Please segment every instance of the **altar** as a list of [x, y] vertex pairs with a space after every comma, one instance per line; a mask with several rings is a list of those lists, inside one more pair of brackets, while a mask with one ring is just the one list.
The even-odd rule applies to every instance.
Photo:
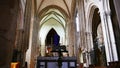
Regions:
[[[37, 64], [36, 68], [59, 68], [58, 66], [59, 64], [58, 58], [60, 57], [38, 57], [37, 60]], [[76, 61], [76, 57], [62, 57], [61, 63], [62, 61], [62, 67], [61, 68], [77, 68], [76, 63], [77, 65]]]

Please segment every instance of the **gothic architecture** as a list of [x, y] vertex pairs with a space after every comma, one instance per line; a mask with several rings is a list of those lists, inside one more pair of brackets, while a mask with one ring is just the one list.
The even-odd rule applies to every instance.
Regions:
[[77, 68], [90, 67], [110, 67], [112, 63], [113, 68], [116, 66], [120, 66], [119, 64], [120, 62], [120, 8], [119, 10], [120, 4], [120, 0], [1, 0], [0, 3], [0, 56], [0, 68], [12, 68], [12, 63], [17, 63], [18, 61], [19, 68], [26, 68], [25, 66], [27, 66], [27, 68], [35, 68], [37, 67], [37, 62], [38, 58], [43, 57], [41, 58], [49, 57], [47, 58], [59, 56], [58, 55], [58, 54], [52, 52], [52, 49], [57, 46], [65, 46], [65, 50], [69, 51], [66, 53], [62, 53], [62, 57], [65, 58], [75, 57], [77, 60], [76, 59], [76, 64]]

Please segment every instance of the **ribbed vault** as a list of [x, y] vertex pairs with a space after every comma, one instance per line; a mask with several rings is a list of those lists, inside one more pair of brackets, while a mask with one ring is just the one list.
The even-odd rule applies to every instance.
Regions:
[[38, 13], [39, 14], [42, 10], [48, 6], [54, 5], [57, 6], [61, 7], [70, 17], [71, 12], [72, 14], [72, 9], [74, 5], [75, 1], [76, 0], [35, 0], [35, 7], [36, 13]]
[[70, 18], [73, 14], [71, 14], [75, 11], [73, 11], [75, 3], [75, 0], [35, 0], [35, 15], [38, 17], [39, 21], [39, 27], [40, 25], [39, 34], [39, 39], [41, 39], [44, 41], [41, 41], [42, 45], [45, 45], [45, 40], [48, 33], [52, 28], [59, 34], [61, 39], [60, 38], [60, 43], [64, 43], [64, 44], [66, 43], [62, 42], [64, 40], [65, 42], [65, 36], [67, 19], [68, 21]]

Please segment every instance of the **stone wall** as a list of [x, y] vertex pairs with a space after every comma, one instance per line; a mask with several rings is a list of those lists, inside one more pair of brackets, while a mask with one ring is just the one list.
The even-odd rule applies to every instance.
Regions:
[[18, 6], [18, 1], [16, 0], [2, 0], [4, 1], [0, 1], [0, 23], [1, 21], [0, 26], [0, 46], [1, 44], [0, 51], [0, 55], [1, 53], [0, 60], [0, 68], [10, 68], [10, 63], [12, 59], [12, 51], [14, 47], [15, 43], [16, 28], [17, 20], [17, 16], [18, 10], [17, 12]]

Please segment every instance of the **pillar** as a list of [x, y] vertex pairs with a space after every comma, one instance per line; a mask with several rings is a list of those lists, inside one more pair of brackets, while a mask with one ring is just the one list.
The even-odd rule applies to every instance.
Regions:
[[89, 51], [93, 49], [93, 41], [92, 36], [92, 32], [86, 32], [86, 36], [87, 40], [86, 41], [88, 49], [88, 51]]
[[87, 51], [88, 51], [87, 55], [88, 57], [87, 59], [88, 63], [87, 61], [88, 65], [91, 65], [91, 58], [90, 53], [93, 49], [93, 43], [92, 36], [92, 32], [86, 32], [87, 43], [86, 41], [87, 45]]
[[41, 45], [41, 56], [45, 56], [45, 45]]
[[73, 32], [75, 32], [71, 29], [73, 29], [72, 26], [72, 22], [73, 24], [72, 20], [68, 20], [69, 25], [68, 23], [67, 27], [68, 25], [68, 41], [69, 39], [68, 43], [68, 47], [69, 51], [68, 49], [69, 56], [73, 56], [74, 50], [73, 52], [74, 48], [73, 50], [74, 45], [73, 44], [73, 38], [74, 40], [73, 35], [74, 37]]
[[10, 64], [12, 59], [13, 48], [15, 44], [16, 29], [17, 21], [17, 17], [18, 11], [15, 10], [18, 10], [18, 4], [19, 2], [15, 0], [10, 0], [12, 1], [8, 0], [3, 0], [5, 1], [0, 1], [0, 9], [1, 7], [0, 12], [0, 23], [1, 21], [0, 26], [0, 46], [1, 44], [0, 49], [0, 68], [10, 68]]
[[41, 37], [41, 56], [45, 56], [45, 52], [46, 48], [45, 45], [45, 41], [44, 37]]
[[120, 8], [119, 10], [120, 4], [120, 0], [113, 0], [115, 7], [117, 18], [119, 22], [119, 28], [120, 26]]
[[[111, 18], [110, 18], [110, 11], [107, 9], [106, 8], [108, 8], [108, 5], [106, 5], [107, 2], [103, 3], [103, 6], [102, 7], [103, 7], [103, 9], [102, 8], [100, 13], [100, 17], [101, 17], [102, 30], [103, 30], [104, 42], [105, 43], [106, 57], [107, 57], [107, 62], [117, 61], [118, 60], [118, 56], [117, 56], [117, 50], [116, 50], [115, 38], [114, 38], [113, 27], [112, 26]], [[106, 6], [107, 6], [107, 7]]]

